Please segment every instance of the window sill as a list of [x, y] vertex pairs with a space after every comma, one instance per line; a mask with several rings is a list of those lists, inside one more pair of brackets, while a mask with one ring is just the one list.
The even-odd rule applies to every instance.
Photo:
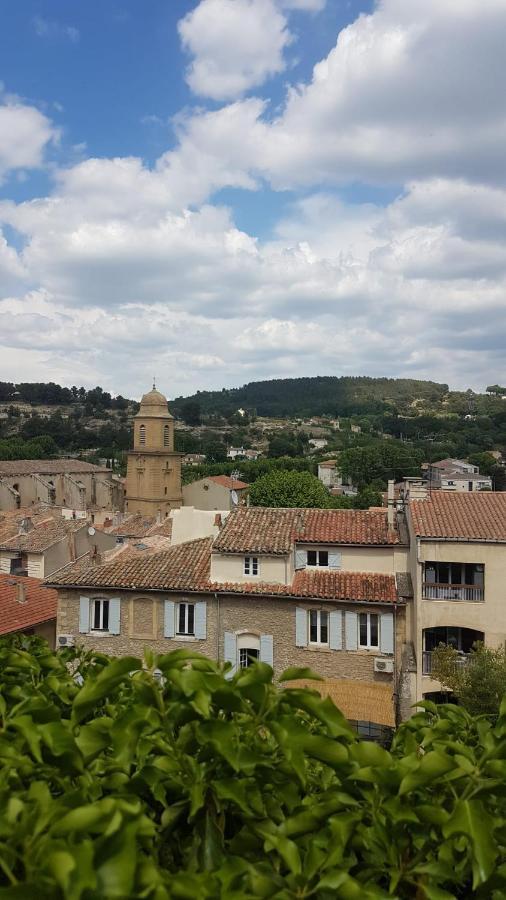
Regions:
[[112, 632], [104, 630], [91, 630], [87, 633], [95, 637], [99, 637], [104, 638], [111, 636], [115, 636], [117, 635], [112, 635]]
[[315, 644], [297, 648], [308, 652], [327, 653], [340, 652], [329, 649], [331, 648], [327, 645], [313, 645]]
[[179, 634], [175, 633], [173, 640], [178, 640], [186, 642], [193, 642], [199, 640], [193, 635], [183, 634]]

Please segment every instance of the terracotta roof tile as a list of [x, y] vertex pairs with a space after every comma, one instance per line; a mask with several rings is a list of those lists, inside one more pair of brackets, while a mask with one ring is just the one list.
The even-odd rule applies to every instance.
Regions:
[[243, 490], [249, 488], [249, 484], [237, 479], [234, 479], [227, 475], [216, 475], [214, 476], [208, 476], [207, 480], [210, 480], [217, 484], [226, 488], [230, 490]]
[[224, 527], [215, 540], [214, 548], [222, 552], [261, 552], [275, 554], [285, 554], [291, 551], [294, 542], [305, 543], [372, 545], [390, 545], [400, 543], [398, 530], [388, 528], [386, 510], [308, 509], [247, 507], [234, 510], [227, 519]]
[[459, 539], [493, 541], [501, 542], [506, 540], [506, 492], [453, 493], [441, 491], [434, 491], [429, 498], [421, 500], [412, 500], [409, 504], [409, 512], [415, 535], [428, 538]]
[[333, 599], [366, 602], [396, 602], [397, 596], [395, 577], [390, 575], [344, 571], [335, 572], [325, 571], [311, 572], [304, 570], [296, 572], [291, 585], [275, 584], [263, 582], [212, 583], [209, 587], [213, 591], [257, 595], [268, 595], [329, 600]]
[[86, 520], [66, 520], [62, 518], [58, 519], [51, 518], [38, 523], [29, 531], [25, 533], [19, 533], [3, 540], [0, 544], [0, 549], [25, 552], [42, 552], [68, 535], [86, 526]]
[[57, 474], [61, 473], [70, 474], [76, 473], [107, 472], [111, 472], [108, 469], [94, 465], [90, 463], [76, 459], [66, 459], [18, 460], [14, 460], [0, 461], [0, 478], [2, 475], [45, 474]]
[[[44, 586], [39, 579], [0, 574], [0, 634], [7, 634], [25, 629], [56, 618], [57, 610], [57, 592]], [[25, 591], [25, 602], [19, 602], [17, 598], [18, 594], [17, 583], [23, 584]]]
[[211, 543], [213, 538], [205, 538], [180, 544], [162, 551], [148, 554], [130, 552], [111, 562], [78, 570], [71, 566], [48, 578], [46, 583], [57, 585], [78, 585], [108, 587], [120, 587], [128, 589], [144, 588], [149, 589], [198, 590], [209, 583]]

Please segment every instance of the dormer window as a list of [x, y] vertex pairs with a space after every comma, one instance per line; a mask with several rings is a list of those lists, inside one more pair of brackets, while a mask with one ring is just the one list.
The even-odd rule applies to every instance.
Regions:
[[139, 441], [140, 445], [144, 446], [146, 443], [146, 426], [141, 424], [139, 428]]
[[307, 550], [307, 566], [322, 567], [329, 567], [329, 555], [327, 550]]
[[259, 564], [258, 557], [252, 556], [244, 556], [244, 574], [246, 575], [257, 576], [259, 573]]

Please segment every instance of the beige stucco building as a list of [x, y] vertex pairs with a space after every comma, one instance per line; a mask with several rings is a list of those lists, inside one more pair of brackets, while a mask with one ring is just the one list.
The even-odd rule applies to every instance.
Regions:
[[218, 475], [205, 477], [184, 485], [182, 490], [184, 505], [193, 507], [202, 510], [229, 511], [235, 507], [246, 504], [249, 487], [247, 483], [227, 475]]
[[139, 411], [134, 420], [134, 448], [128, 454], [127, 473], [125, 489], [125, 510], [130, 513], [138, 512], [144, 515], [165, 518], [173, 508], [179, 508], [182, 504], [181, 465], [182, 455], [174, 450], [174, 420], [168, 409], [167, 400], [153, 385], [153, 389], [142, 397]]

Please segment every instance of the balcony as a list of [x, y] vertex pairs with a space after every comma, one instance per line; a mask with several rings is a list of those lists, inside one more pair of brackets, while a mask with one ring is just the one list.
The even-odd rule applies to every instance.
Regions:
[[423, 598], [429, 600], [452, 600], [474, 602], [482, 602], [484, 599], [484, 586], [464, 584], [451, 584], [445, 583], [423, 582]]
[[[432, 675], [433, 655], [433, 651], [422, 651], [422, 675]], [[456, 666], [464, 666], [468, 663], [470, 658], [469, 654], [462, 653], [456, 661]]]

